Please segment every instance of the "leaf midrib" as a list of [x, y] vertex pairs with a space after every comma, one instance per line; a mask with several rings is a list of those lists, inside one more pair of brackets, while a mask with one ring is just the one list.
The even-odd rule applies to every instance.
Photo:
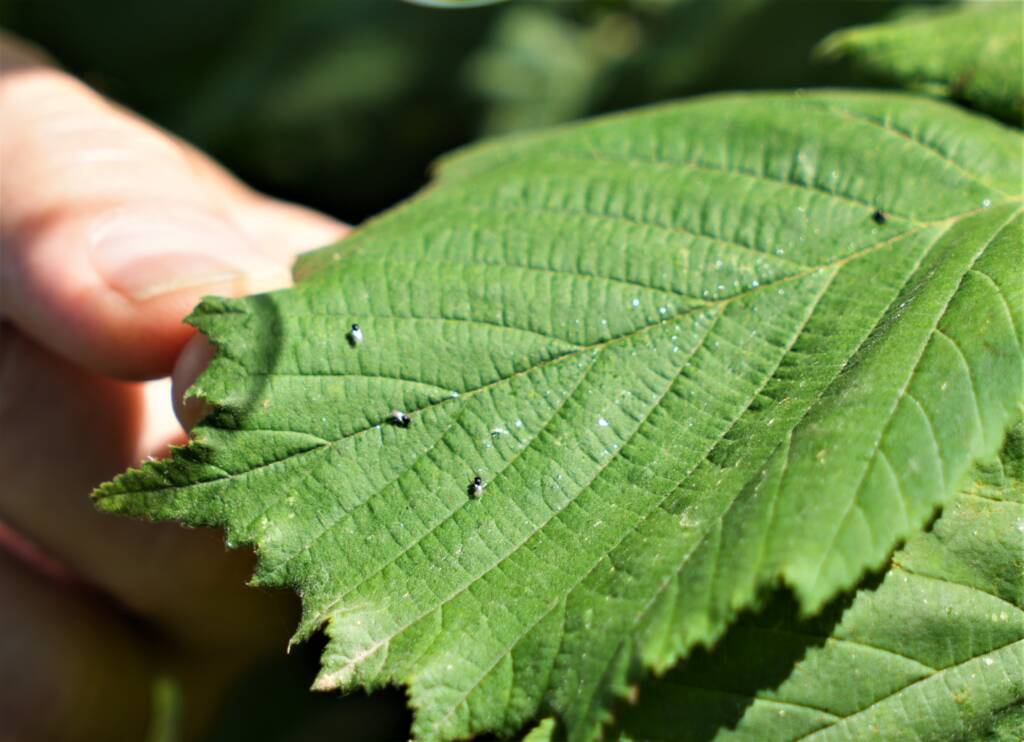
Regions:
[[[389, 643], [397, 636], [425, 617], [436, 608], [432, 608], [360, 652], [356, 657], [351, 659], [341, 668], [318, 678], [316, 688], [327, 688], [354, 669], [361, 662]], [[630, 625], [630, 630], [636, 627], [648, 614], [650, 609], [660, 597], [669, 584], [673, 582], [694, 553], [705, 543], [712, 529], [720, 526], [722, 516], [731, 509], [735, 502], [735, 498], [726, 506], [724, 511], [695, 542], [676, 568], [659, 585], [652, 596], [636, 614]], [[619, 546], [636, 531], [693, 472], [706, 457], [706, 453], [697, 459], [693, 467], [687, 472], [650, 507], [634, 525], [625, 531], [609, 551], [613, 550]], [[493, 564], [453, 593], [442, 600], [441, 607], [449, 603], [491, 571], [499, 564], [513, 554], [563, 511], [564, 509], [555, 512], [542, 524], [531, 532], [526, 538]], [[798, 339], [841, 267], [836, 265], [831, 276], [819, 291], [805, 318], [800, 327], [793, 332], [793, 336], [787, 347], [787, 352]], [[499, 654], [495, 661], [477, 678], [472, 687], [459, 702], [451, 707], [444, 718], [448, 719], [457, 706], [465, 702], [474, 688], [478, 687], [503, 657], [508, 656], [508, 649]], [[592, 566], [569, 587], [565, 594], [570, 593], [586, 580], [603, 561], [597, 558]], [[327, 618], [327, 614], [345, 597], [353, 591], [349, 590], [323, 610], [312, 621], [317, 623]], [[774, 372], [767, 375], [753, 397], [774, 377]], [[531, 626], [511, 643], [512, 648], [532, 630]], [[538, 623], [559, 603], [557, 598], [552, 605], [534, 624]], [[592, 694], [587, 709], [588, 714], [597, 699], [597, 694]], [[597, 479], [608, 464], [596, 471], [590, 482]], [[710, 334], [710, 326], [700, 342], [702, 346]], [[670, 382], [662, 396], [668, 393], [673, 386]], [[638, 431], [634, 431], [628, 440], [623, 443], [624, 447]], [[614, 659], [614, 653], [608, 657], [609, 665]], [[718, 442], [717, 440], [711, 444], [710, 452]], [[580, 493], [586, 489], [589, 484], [580, 488]], [[729, 430], [736, 425], [735, 420]], [[722, 316], [720, 311], [715, 318]], [[652, 407], [660, 403], [660, 399]], [[696, 348], [690, 355], [696, 352]]]
[[[580, 346], [480, 386], [459, 393], [459, 397], [446, 399], [409, 410], [410, 415], [425, 411], [456, 401], [468, 399], [495, 386], [538, 369], [590, 351], [628, 340], [692, 313], [716, 306], [722, 306], [761, 291], [804, 278], [814, 273], [834, 267], [838, 268], [885, 247], [894, 242], [916, 235], [930, 227], [945, 224], [951, 225], [981, 212], [1017, 201], [1024, 201], [1024, 195], [940, 219], [921, 223], [917, 227], [872, 244], [840, 259], [818, 266], [809, 266], [804, 270], [760, 285], [719, 300], [707, 300], [670, 316], [661, 317], [658, 321], [596, 343]], [[246, 476], [269, 467], [284, 463], [369, 432], [387, 421], [383, 419], [335, 439], [325, 439], [323, 443], [227, 476], [209, 479], [189, 485], [187, 489], [197, 489]], [[111, 494], [101, 489], [95, 496], [97, 500], [124, 498], [144, 492], [150, 494], [180, 490], [179, 486], [169, 485], [164, 487], [141, 490], [126, 490]], [[273, 429], [248, 428], [247, 432], [280, 433]], [[212, 398], [205, 397], [215, 407], [225, 407]], [[359, 245], [352, 254], [364, 245]], [[201, 445], [201, 439], [194, 442]]]
[[[884, 454], [882, 447], [896, 418], [895, 414], [914, 381], [933, 338], [937, 336], [948, 337], [941, 330], [940, 325], [955, 297], [959, 294], [964, 278], [986, 252], [988, 248], [1017, 217], [1021, 210], [1017, 208], [994, 230], [989, 238], [979, 247], [966, 270], [940, 310], [936, 312], [934, 320], [917, 356], [886, 415], [886, 423], [881, 429], [877, 438], [871, 446], [872, 456], [865, 462], [848, 505], [832, 533], [814, 571], [816, 580], [820, 577], [821, 571], [833, 552], [832, 548], [846, 524], [847, 519], [860, 504], [861, 493], [867, 481], [876, 457]], [[959, 347], [953, 342], [967, 370], [968, 377], [971, 381], [971, 388], [980, 434], [984, 431], [977, 399], [977, 394], [970, 366]], [[894, 476], [898, 497], [905, 512], [906, 511], [905, 494], [899, 478]], [[950, 232], [951, 225], [933, 241], [925, 255], [931, 252], [941, 239]], [[886, 457], [886, 463], [891, 467]]]
[[[444, 598], [440, 603], [438, 608], [451, 602], [474, 584], [512, 554], [516, 553], [525, 543], [531, 539], [564, 510], [564, 509], [553, 511], [547, 520], [546, 520], [528, 534], [526, 538], [509, 550], [507, 554], [499, 559], [480, 574], [468, 581], [460, 588]], [[378, 649], [388, 643], [394, 638], [423, 618], [437, 608], [432, 608], [426, 612], [421, 614], [392, 633], [387, 637], [377, 642], [362, 653], [360, 658], [351, 660], [340, 670], [335, 673], [340, 676], [356, 665], [363, 659], [371, 655]], [[346, 597], [361, 586], [367, 581], [382, 572], [388, 566], [387, 564], [382, 568], [370, 575], [348, 590], [319, 612], [312, 622], [318, 623], [327, 618], [327, 614], [339, 603]], [[716, 315], [714, 321], [703, 335], [699, 344], [687, 357], [684, 362], [688, 361], [704, 344], [714, 326], [715, 322], [721, 317], [722, 312], [720, 310]], [[577, 580], [573, 584], [567, 592], [571, 592], [589, 576], [600, 563], [599, 559], [592, 567]], [[608, 465], [607, 463], [597, 469], [594, 473], [589, 482], [580, 488], [580, 492], [584, 491], [587, 487], [601, 475]], [[652, 408], [657, 406], [670, 390], [673, 384], [669, 383], [664, 392], [655, 403]], [[436, 526], [431, 531], [431, 532], [451, 518], [457, 510], [448, 515]], [[624, 534], [616, 544], [616, 548], [631, 533], [633, 529], [631, 529]], [[413, 546], [418, 543], [429, 533], [420, 537], [404, 550], [403, 553]], [[484, 672], [478, 682], [484, 678], [497, 663], [495, 663]], [[636, 435], [637, 430], [629, 437], [631, 438], [623, 442], [623, 446]], [[524, 633], [513, 642], [513, 645], [522, 639], [526, 634]], [[563, 406], [568, 399], [569, 395], [561, 403]], [[508, 469], [508, 463], [502, 470], [502, 472]], [[394, 559], [388, 561], [388, 564], [392, 563]], [[502, 652], [502, 657], [506, 654]], [[579, 382], [582, 382], [582, 376]]]

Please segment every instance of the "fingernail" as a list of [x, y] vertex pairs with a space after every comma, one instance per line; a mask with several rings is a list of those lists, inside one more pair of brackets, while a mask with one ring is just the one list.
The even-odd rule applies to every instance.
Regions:
[[186, 393], [193, 385], [208, 366], [215, 353], [215, 347], [203, 333], [197, 332], [186, 344], [179, 355], [172, 373], [172, 387], [171, 392], [174, 410], [181, 425], [186, 431], [190, 431], [197, 424], [212, 410], [209, 404], [199, 396], [186, 397]]
[[101, 275], [114, 289], [139, 302], [182, 290], [216, 286], [219, 293], [242, 295], [289, 285], [289, 273], [287, 267], [259, 251], [229, 221], [190, 206], [154, 204], [150, 205], [131, 205], [105, 215], [91, 226], [92, 260]]

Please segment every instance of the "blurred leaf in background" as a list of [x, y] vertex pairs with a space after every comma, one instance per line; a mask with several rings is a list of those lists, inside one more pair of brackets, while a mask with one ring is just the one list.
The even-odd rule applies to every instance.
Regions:
[[902, 87], [955, 100], [992, 114], [1016, 126], [1024, 124], [1024, 27], [1024, 4], [1012, 2], [977, 2], [951, 8], [917, 10], [905, 14], [897, 21], [840, 30], [824, 40], [816, 51], [822, 57], [846, 60], [869, 77], [884, 85]]

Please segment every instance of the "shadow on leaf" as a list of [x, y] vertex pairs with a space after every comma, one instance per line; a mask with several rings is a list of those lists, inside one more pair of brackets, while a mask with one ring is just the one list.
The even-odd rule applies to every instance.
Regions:
[[[812, 725], [815, 717], [832, 715], [825, 710], [772, 700], [774, 691], [790, 677], [794, 669], [811, 650], [823, 646], [853, 600], [853, 594], [842, 596], [813, 618], [801, 618], [796, 601], [788, 591], [778, 591], [761, 611], [745, 613], [713, 649], [697, 648], [687, 659], [659, 678], [653, 678], [641, 684], [636, 703], [621, 702], [615, 717], [618, 723], [608, 738], [665, 739], [668, 731], [676, 742], [704, 742], [715, 739], [724, 731], [736, 729], [756, 699], [767, 701], [781, 718], [791, 714], [799, 726]], [[860, 590], [874, 590], [880, 585], [884, 572], [870, 575]]]

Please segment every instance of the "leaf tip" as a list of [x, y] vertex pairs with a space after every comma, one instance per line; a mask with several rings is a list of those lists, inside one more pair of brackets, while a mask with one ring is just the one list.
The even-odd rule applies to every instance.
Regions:
[[816, 63], [828, 63], [840, 61], [846, 56], [849, 50], [849, 38], [850, 32], [845, 29], [829, 34], [814, 46], [810, 55], [811, 60]]

